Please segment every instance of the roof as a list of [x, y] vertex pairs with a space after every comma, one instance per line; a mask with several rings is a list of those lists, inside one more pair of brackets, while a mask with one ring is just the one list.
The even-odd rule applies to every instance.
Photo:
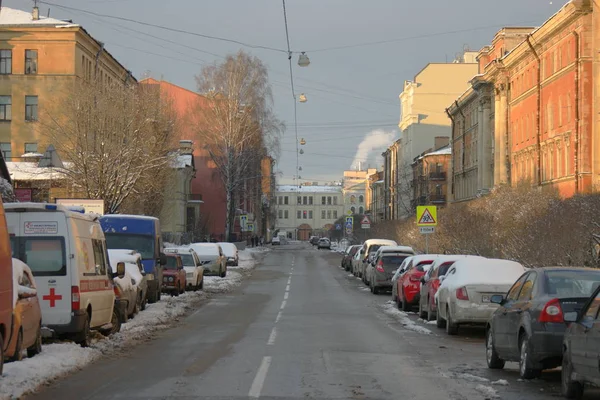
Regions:
[[189, 167], [194, 167], [193, 158], [193, 156], [189, 154], [184, 154], [186, 155], [177, 155], [179, 156], [173, 158], [171, 162], [171, 167], [173, 168], [177, 168], [179, 169]]
[[[58, 168], [44, 167], [39, 167], [37, 162], [5, 162], [11, 177], [15, 181], [20, 181], [51, 180], [64, 179], [65, 175], [62, 169]], [[64, 163], [68, 165], [70, 163]]]
[[34, 20], [31, 12], [5, 7], [1, 7], [0, 12], [0, 25], [7, 26], [23, 26], [27, 25], [40, 26], [69, 27], [78, 27], [80, 26], [67, 21], [46, 17], [42, 15], [39, 16], [39, 20]]
[[452, 153], [451, 148], [450, 146], [446, 146], [446, 147], [439, 149], [436, 151], [429, 153], [425, 154], [424, 157], [426, 156], [443, 155], [451, 155]]
[[21, 202], [15, 203], [4, 203], [4, 208], [6, 212], [10, 211], [14, 209], [24, 209], [33, 212], [37, 211], [46, 212], [44, 211], [53, 212], [61, 212], [69, 216], [74, 217], [85, 219], [90, 221], [94, 221], [98, 218], [96, 214], [86, 214], [74, 211], [68, 206], [59, 205], [52, 203]]
[[287, 185], [281, 185], [276, 187], [276, 192], [287, 192], [306, 193], [329, 192], [333, 192], [342, 193], [342, 187], [338, 186], [322, 186], [318, 185], [312, 186], [307, 186]]

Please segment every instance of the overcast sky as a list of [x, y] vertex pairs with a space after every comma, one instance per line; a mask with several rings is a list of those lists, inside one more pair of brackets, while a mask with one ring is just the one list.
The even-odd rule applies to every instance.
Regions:
[[[300, 158], [302, 180], [322, 181], [340, 180], [343, 170], [362, 160], [364, 166], [381, 167], [381, 148], [398, 136], [397, 127], [400, 112], [398, 96], [405, 80], [409, 80], [428, 63], [450, 61], [466, 47], [476, 51], [491, 41], [495, 32], [503, 26], [538, 26], [565, 4], [565, 0], [433, 0], [286, 0], [291, 45], [292, 51], [307, 51], [312, 63], [308, 68], [298, 68], [294, 54], [295, 92], [306, 94], [309, 102], [298, 104], [298, 136], [307, 140]], [[107, 49], [139, 79], [148, 75], [163, 79], [192, 90], [196, 90], [194, 77], [204, 64], [220, 60], [219, 56], [238, 51], [241, 45], [161, 29], [60, 8], [49, 3], [175, 28], [185, 31], [236, 40], [250, 44], [282, 49], [286, 48], [282, 3], [278, 0], [49, 0], [39, 6], [44, 16], [50, 7], [51, 17], [71, 20], [82, 25], [97, 39], [105, 43]], [[244, 48], [263, 60], [268, 67], [273, 88], [276, 114], [287, 126], [277, 167], [280, 182], [291, 183], [296, 167], [293, 103], [286, 52]], [[30, 11], [34, 0], [3, 0], [4, 5]], [[371, 134], [370, 139], [361, 145], [365, 137]]]

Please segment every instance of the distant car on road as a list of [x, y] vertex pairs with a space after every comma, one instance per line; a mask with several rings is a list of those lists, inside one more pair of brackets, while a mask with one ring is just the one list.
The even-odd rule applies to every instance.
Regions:
[[184, 269], [182, 260], [180, 254], [166, 253], [166, 262], [163, 273], [163, 292], [169, 293], [173, 296], [178, 296], [184, 292], [186, 287], [186, 273]]
[[322, 249], [331, 249], [331, 243], [329, 239], [327, 238], [320, 238], [317, 246], [319, 250]]
[[192, 248], [184, 247], [173, 247], [164, 249], [165, 254], [170, 253], [178, 254], [181, 258], [186, 274], [186, 290], [195, 290], [203, 289], [203, 285], [204, 269], [196, 253]]
[[239, 261], [238, 250], [235, 244], [226, 242], [219, 242], [218, 244], [220, 245], [226, 258], [226, 264], [229, 266], [239, 266]]
[[281, 241], [279, 237], [278, 236], [274, 236], [271, 241], [271, 244], [274, 245], [281, 245]]
[[520, 365], [519, 371], [522, 379], [530, 379], [538, 377], [543, 369], [551, 369], [561, 365], [562, 361], [564, 335], [567, 328], [564, 318], [565, 313], [580, 311], [596, 288], [600, 287], [600, 270], [588, 268], [558, 267], [548, 267], [528, 271], [520, 277], [508, 292], [506, 296], [498, 295], [493, 296], [490, 301], [500, 305], [488, 323], [486, 331], [486, 351], [488, 368], [502, 368], [505, 361], [517, 361]]
[[318, 245], [319, 239], [321, 239], [317, 236], [311, 236], [309, 240], [309, 243], [313, 245], [314, 246]]
[[392, 284], [391, 280], [395, 272], [406, 258], [414, 255], [414, 250], [407, 246], [382, 246], [376, 253], [373, 262], [366, 268], [372, 294], [378, 294], [380, 290], [392, 290]]
[[225, 256], [221, 247], [216, 243], [194, 243], [188, 246], [195, 251], [204, 269], [204, 276], [210, 275], [214, 275], [222, 277], [225, 277], [227, 272], [227, 264]]

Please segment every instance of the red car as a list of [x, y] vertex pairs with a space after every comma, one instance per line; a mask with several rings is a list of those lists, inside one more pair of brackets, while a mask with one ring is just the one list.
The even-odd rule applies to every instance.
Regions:
[[162, 291], [177, 296], [185, 291], [186, 285], [186, 273], [184, 269], [182, 260], [180, 254], [170, 253], [166, 253], [166, 264], [163, 270], [163, 280]]
[[435, 256], [430, 259], [419, 260], [408, 265], [406, 270], [396, 283], [398, 296], [398, 306], [402, 308], [403, 311], [410, 311], [412, 307], [418, 304], [420, 299], [421, 279], [434, 262]]

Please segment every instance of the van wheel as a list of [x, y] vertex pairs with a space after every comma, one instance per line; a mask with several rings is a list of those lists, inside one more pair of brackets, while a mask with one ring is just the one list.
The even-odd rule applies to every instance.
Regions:
[[146, 307], [148, 300], [147, 294], [146, 292], [146, 296], [143, 297], [140, 307], [140, 310], [143, 311], [147, 308]]
[[203, 290], [203, 285], [204, 281], [202, 277], [202, 280], [201, 280], [198, 288], [201, 290]]
[[222, 277], [220, 278], [225, 278], [226, 276], [226, 271], [223, 271], [220, 276]]
[[3, 337], [0, 333], [0, 377], [3, 373], [4, 359], [4, 354], [3, 350], [4, 348]]
[[[82, 332], [80, 333], [78, 338], [75, 342], [83, 347], [88, 347], [91, 343], [91, 338], [90, 319], [89, 314], [86, 313], [86, 315]], [[113, 312], [114, 314], [114, 309]]]
[[31, 358], [38, 354], [42, 353], [42, 338], [41, 325], [39, 325], [37, 333], [35, 342], [32, 346], [27, 349], [27, 358]]
[[108, 336], [113, 335], [119, 332], [120, 332], [122, 322], [121, 321], [121, 317], [119, 312], [117, 308], [113, 306], [113, 312], [111, 318], [111, 322], [112, 328], [101, 332], [104, 336]]
[[19, 330], [19, 331], [15, 348], [14, 356], [10, 359], [13, 361], [21, 361], [23, 358], [23, 348], [22, 350], [23, 342], [23, 335], [22, 330]]

